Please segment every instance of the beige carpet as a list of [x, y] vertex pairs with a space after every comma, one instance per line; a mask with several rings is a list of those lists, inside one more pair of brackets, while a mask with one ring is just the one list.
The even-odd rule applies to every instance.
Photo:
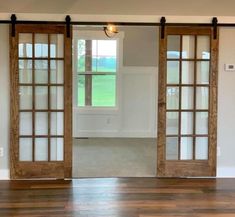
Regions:
[[91, 138], [86, 139], [74, 139], [73, 150], [73, 178], [84, 177], [154, 177], [156, 174], [156, 139], [150, 138]]

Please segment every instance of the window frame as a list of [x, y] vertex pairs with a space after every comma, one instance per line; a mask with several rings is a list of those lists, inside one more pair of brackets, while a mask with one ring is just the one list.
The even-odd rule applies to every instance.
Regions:
[[[73, 100], [74, 104], [73, 109], [79, 111], [79, 113], [91, 113], [110, 114], [118, 112], [118, 111], [120, 107], [120, 92], [121, 82], [120, 76], [121, 78], [121, 74], [120, 72], [123, 65], [123, 45], [124, 33], [120, 32], [113, 37], [109, 38], [104, 34], [103, 30], [84, 30], [74, 27], [73, 32], [73, 81], [74, 79], [73, 88]], [[115, 98], [115, 106], [91, 106], [93, 105], [78, 106], [78, 82], [77, 84], [78, 78], [78, 73], [76, 69], [77, 62], [75, 54], [77, 50], [76, 49], [74, 45], [75, 45], [75, 40], [116, 40], [117, 44], [116, 51], [117, 62], [116, 63], [116, 71], [115, 75], [116, 77]]]

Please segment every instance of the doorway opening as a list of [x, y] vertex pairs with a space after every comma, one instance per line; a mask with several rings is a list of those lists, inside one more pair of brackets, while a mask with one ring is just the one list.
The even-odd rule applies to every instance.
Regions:
[[158, 45], [157, 41], [158, 35], [158, 28], [141, 26], [135, 27], [119, 27], [119, 31], [114, 37], [110, 38], [105, 35], [102, 27], [86, 26], [76, 26], [73, 30], [73, 177], [152, 177], [156, 176], [156, 117], [157, 79]]

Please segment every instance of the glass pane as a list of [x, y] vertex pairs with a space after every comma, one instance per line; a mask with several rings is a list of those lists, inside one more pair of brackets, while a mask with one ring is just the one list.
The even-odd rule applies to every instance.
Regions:
[[206, 137], [196, 137], [196, 143], [195, 152], [195, 156], [196, 160], [207, 160], [208, 158], [208, 138]]
[[51, 109], [63, 109], [64, 107], [64, 87], [63, 87], [57, 86], [59, 87], [51, 87], [50, 90], [50, 95], [51, 105]]
[[193, 139], [190, 137], [181, 137], [181, 147], [180, 151], [181, 149], [180, 158], [182, 160], [192, 160], [193, 158]]
[[181, 106], [182, 109], [193, 109], [193, 101], [194, 97], [193, 92], [193, 87], [182, 87], [182, 91]]
[[52, 112], [51, 115], [51, 123], [50, 125], [51, 135], [57, 136], [55, 135], [64, 135], [64, 116], [63, 112]]
[[19, 141], [19, 161], [32, 161], [32, 138], [20, 138]]
[[57, 61], [53, 60], [51, 61], [50, 62], [50, 83], [55, 84], [63, 84], [64, 82], [64, 62], [62, 61]]
[[20, 105], [20, 109], [32, 109], [32, 87], [28, 86], [20, 86], [19, 89], [20, 103], [19, 103]]
[[19, 83], [32, 83], [32, 60], [19, 60]]
[[198, 62], [197, 63], [197, 84], [209, 84], [209, 78], [210, 62], [208, 61], [200, 61]]
[[166, 134], [169, 135], [174, 134], [172, 135], [178, 134], [178, 112], [167, 112], [166, 115]]
[[35, 57], [48, 57], [48, 35], [46, 34], [35, 34]]
[[208, 134], [208, 112], [196, 112], [196, 134]]
[[209, 100], [209, 88], [207, 87], [197, 87], [196, 89], [197, 93], [196, 100], [197, 101], [196, 104], [196, 108], [199, 109], [208, 109], [209, 107], [208, 108]]
[[116, 40], [92, 40], [92, 71], [95, 72], [116, 72], [116, 64], [117, 44]]
[[210, 37], [208, 36], [197, 36], [197, 59], [210, 59]]
[[48, 139], [46, 138], [36, 138], [35, 141], [35, 161], [48, 161]]
[[18, 47], [19, 51], [18, 50], [19, 54], [18, 52], [19, 57], [26, 57], [31, 58], [32, 56], [32, 34], [28, 33], [19, 33], [19, 43]]
[[77, 47], [78, 55], [78, 62], [77, 69], [78, 71], [76, 72], [85, 72], [85, 53], [86, 51], [85, 47], [86, 41], [84, 40], [78, 40], [78, 49]]
[[62, 34], [54, 34], [50, 35], [50, 57], [53, 58], [63, 58], [64, 56], [64, 35]]
[[51, 138], [51, 142], [50, 159], [52, 161], [63, 161], [64, 150], [64, 146], [63, 142], [64, 144], [63, 138]]
[[116, 104], [116, 76], [114, 75], [94, 75], [96, 76], [92, 76], [92, 106], [115, 106]]
[[35, 109], [48, 109], [48, 87], [38, 86], [39, 87], [35, 87]]
[[20, 112], [19, 119], [20, 124], [19, 129], [20, 127], [19, 131], [19, 135], [32, 135], [32, 113], [30, 112]]
[[85, 76], [81, 75], [78, 75], [78, 95], [77, 93], [78, 99], [77, 99], [78, 101], [78, 106], [85, 106]]
[[177, 87], [167, 87], [167, 109], [179, 109], [179, 88]]
[[166, 140], [166, 160], [178, 160], [178, 137], [167, 137]]
[[37, 83], [39, 84], [44, 83], [48, 83], [48, 61], [46, 60], [35, 60], [35, 81], [36, 85]]
[[194, 82], [194, 62], [190, 61], [182, 61], [182, 84], [193, 84]]
[[177, 60], [180, 56], [180, 36], [176, 35], [168, 35], [167, 38], [167, 58], [172, 59], [177, 58]]
[[182, 58], [192, 58], [192, 59], [194, 58], [195, 44], [195, 36], [192, 36], [186, 35], [182, 37]]
[[48, 113], [46, 112], [36, 112], [35, 115], [35, 135], [48, 135]]
[[189, 134], [193, 134], [193, 113], [191, 112], [182, 112], [181, 115], [181, 134], [185, 135]]
[[167, 61], [167, 84], [179, 84], [179, 61]]

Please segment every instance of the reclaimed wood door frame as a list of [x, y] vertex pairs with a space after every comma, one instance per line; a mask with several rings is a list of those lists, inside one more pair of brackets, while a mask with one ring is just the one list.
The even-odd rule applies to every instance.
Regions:
[[[66, 26], [64, 25], [45, 25], [37, 24], [33, 25], [29, 24], [16, 24], [15, 29], [15, 37], [12, 37], [10, 28], [10, 178], [13, 179], [45, 178], [71, 178], [72, 174], [72, 37], [67, 37]], [[64, 133], [63, 137], [64, 141], [63, 161], [52, 161], [48, 162], [40, 161], [27, 162], [19, 160], [19, 78], [18, 55], [19, 33], [42, 34], [64, 34], [64, 51], [63, 55], [64, 67], [64, 80], [63, 84], [64, 92], [64, 107], [63, 111], [64, 115]], [[72, 31], [70, 27], [70, 36]], [[49, 134], [48, 136], [49, 140], [51, 138]], [[47, 86], [50, 86], [49, 82]]]
[[[157, 177], [178, 177], [201, 176], [216, 176], [216, 154], [217, 132], [217, 88], [218, 66], [218, 32], [216, 32], [216, 39], [213, 33], [214, 29], [211, 27], [165, 27], [165, 38], [158, 37], [160, 38], [159, 45], [160, 43], [159, 54], [159, 85], [158, 108], [158, 128], [157, 151]], [[208, 152], [208, 160], [166, 160], [166, 93], [167, 71], [167, 35], [206, 35], [210, 36], [210, 51], [211, 55], [210, 60], [210, 68], [209, 77], [210, 81], [209, 86], [209, 104], [208, 139], [209, 143]], [[198, 60], [194, 60], [195, 62]]]

